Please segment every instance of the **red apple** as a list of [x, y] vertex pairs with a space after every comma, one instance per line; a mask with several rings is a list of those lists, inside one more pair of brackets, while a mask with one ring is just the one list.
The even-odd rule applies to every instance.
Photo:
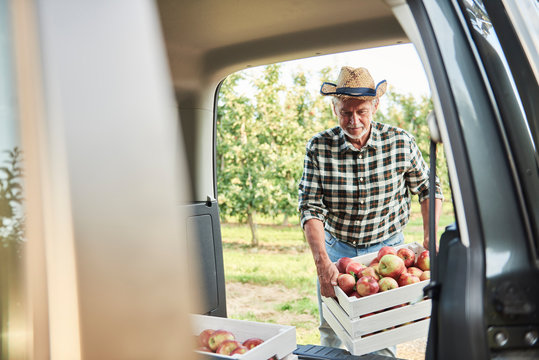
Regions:
[[370, 266], [369, 267], [373, 268], [378, 276], [379, 276], [380, 279], [381, 277], [379, 273], [379, 264], [378, 262]]
[[215, 330], [211, 329], [205, 329], [199, 334], [198, 338], [198, 342], [199, 346], [204, 347], [209, 347], [208, 342], [208, 340], [211, 335]]
[[354, 276], [350, 274], [339, 274], [337, 278], [337, 282], [339, 287], [342, 289], [345, 294], [350, 295], [354, 290], [354, 286], [355, 288], [356, 281]]
[[242, 344], [235, 340], [223, 340], [218, 347], [215, 352], [218, 354], [225, 355], [229, 355], [235, 350], [239, 347], [243, 345]]
[[393, 289], [400, 287], [399, 286], [396, 280], [390, 277], [383, 277], [378, 281], [380, 292], [381, 292]]
[[396, 255], [388, 254], [383, 256], [380, 260], [379, 267], [379, 274], [383, 277], [391, 277], [397, 279], [403, 271], [405, 271], [404, 261]]
[[245, 340], [242, 345], [248, 349], [250, 350], [251, 349], [259, 345], [264, 342], [262, 339], [258, 338], [250, 338], [246, 340]]
[[379, 262], [381, 259], [381, 258], [387, 254], [397, 255], [397, 251], [391, 246], [383, 246], [378, 252], [377, 258]]
[[430, 279], [430, 270], [427, 270], [423, 272], [419, 278], [421, 282], [422, 281]]
[[417, 259], [416, 264], [417, 267], [424, 271], [429, 270], [430, 270], [430, 255], [428, 250], [423, 250], [425, 251], [421, 252]]
[[415, 283], [417, 283], [420, 281], [418, 277], [407, 272], [403, 272], [400, 276], [398, 280], [398, 283], [399, 287], [405, 286], [408, 285]]
[[210, 336], [208, 340], [208, 346], [211, 350], [215, 352], [222, 342], [226, 341], [227, 340], [235, 340], [235, 338], [233, 334], [226, 330], [221, 329], [214, 331]]
[[336, 263], [337, 268], [340, 273], [346, 273], [346, 267], [352, 260], [351, 258], [347, 257], [341, 257], [343, 258], [339, 258]]
[[377, 281], [373, 278], [369, 276], [363, 276], [357, 281], [356, 285], [356, 289], [357, 293], [361, 296], [366, 296], [374, 294], [378, 292], [379, 290], [379, 286]]
[[404, 263], [407, 268], [413, 265], [415, 261], [415, 254], [411, 249], [407, 248], [401, 248], [397, 250], [397, 256], [399, 256], [402, 260], [403, 258]]
[[416, 267], [412, 266], [407, 269], [407, 272], [418, 277], [420, 277], [422, 275], [423, 271]]
[[366, 267], [362, 269], [359, 275], [359, 277], [365, 276], [369, 276], [373, 277], [377, 282], [380, 278], [376, 271], [373, 267]]
[[376, 257], [372, 259], [368, 266], [372, 267], [373, 266], [379, 263], [379, 259]]
[[243, 354], [250, 350], [248, 349], [244, 346], [240, 346], [230, 353], [231, 356], [237, 354]]
[[354, 291], [348, 296], [350, 297], [354, 297], [358, 298], [362, 297], [356, 292], [358, 291]]
[[346, 273], [354, 276], [357, 278], [361, 277], [360, 276], [360, 272], [364, 267], [365, 266], [357, 262], [351, 262], [347, 265], [346, 269]]

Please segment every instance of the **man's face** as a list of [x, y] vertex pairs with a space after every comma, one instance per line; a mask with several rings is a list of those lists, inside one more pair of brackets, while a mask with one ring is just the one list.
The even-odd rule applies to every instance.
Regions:
[[378, 106], [374, 104], [372, 100], [360, 100], [351, 98], [338, 101], [337, 102], [334, 107], [334, 111], [339, 120], [339, 124], [340, 126], [348, 137], [354, 140], [363, 140], [367, 138], [370, 130], [371, 123], [373, 116], [376, 111]]

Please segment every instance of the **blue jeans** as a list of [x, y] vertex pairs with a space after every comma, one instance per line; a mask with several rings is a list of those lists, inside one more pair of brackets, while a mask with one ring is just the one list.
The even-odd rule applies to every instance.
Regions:
[[[396, 246], [404, 243], [404, 236], [401, 232], [382, 242], [363, 248], [357, 248], [352, 246], [337, 239], [329, 233], [325, 231], [325, 244], [326, 250], [331, 261], [335, 262], [342, 257], [348, 257], [352, 258], [358, 256], [374, 252], [378, 252], [383, 246]], [[321, 345], [324, 346], [339, 348], [343, 347], [342, 341], [338, 337], [333, 330], [325, 320], [322, 311], [322, 303], [319, 283], [317, 283], [317, 291], [320, 319], [320, 324], [319, 328], [321, 340]], [[396, 357], [396, 346], [392, 346], [392, 347], [374, 352], [374, 354]]]

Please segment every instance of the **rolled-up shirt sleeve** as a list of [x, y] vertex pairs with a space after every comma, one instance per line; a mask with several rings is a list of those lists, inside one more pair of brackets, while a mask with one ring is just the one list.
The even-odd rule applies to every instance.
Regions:
[[306, 221], [312, 219], [320, 219], [323, 223], [328, 212], [323, 200], [323, 191], [320, 179], [320, 171], [316, 151], [313, 147], [312, 140], [307, 144], [304, 162], [303, 174], [299, 184], [299, 209], [301, 217], [301, 226], [303, 227]]
[[[427, 198], [429, 194], [429, 178], [430, 170], [422, 156], [422, 155], [416, 143], [413, 138], [410, 138], [410, 166], [406, 174], [406, 182], [409, 189], [412, 194], [417, 194], [419, 202], [421, 202]], [[435, 197], [443, 200], [443, 196], [439, 178], [436, 176], [435, 182], [436, 186], [436, 193]]]

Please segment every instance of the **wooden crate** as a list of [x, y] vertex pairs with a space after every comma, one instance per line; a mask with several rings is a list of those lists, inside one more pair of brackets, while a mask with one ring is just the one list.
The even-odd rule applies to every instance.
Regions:
[[424, 319], [430, 316], [431, 306], [431, 299], [426, 299], [412, 305], [404, 305], [376, 313], [363, 315], [362, 317], [350, 318], [334, 299], [329, 298], [324, 304], [331, 312], [331, 314], [347, 332], [353, 338], [359, 338], [363, 336], [393, 328], [419, 320]]
[[297, 348], [296, 337], [296, 329], [292, 326], [256, 322], [201, 315], [192, 314], [192, 327], [194, 335], [197, 335], [205, 329], [224, 329], [233, 333], [238, 341], [242, 342], [249, 338], [257, 337], [265, 341], [261, 344], [244, 354], [231, 356], [217, 354], [198, 351], [197, 352], [213, 359], [230, 359], [253, 360], [268, 359], [276, 355], [278, 359], [284, 359], [289, 355]]
[[323, 308], [324, 316], [326, 320], [351, 354], [356, 355], [362, 355], [421, 337], [427, 336], [430, 319], [427, 318], [404, 324], [362, 336], [363, 337], [352, 337], [344, 328], [338, 320], [324, 303]]
[[[335, 287], [336, 299], [322, 297], [324, 317], [352, 354], [361, 355], [403, 342], [427, 335], [431, 310], [431, 300], [424, 297], [423, 288], [430, 282], [427, 280], [414, 284], [360, 298], [349, 297], [337, 286]], [[376, 252], [354, 258], [354, 260], [367, 265], [376, 257]], [[397, 246], [395, 248], [409, 247], [417, 256], [426, 249], [416, 243]]]

